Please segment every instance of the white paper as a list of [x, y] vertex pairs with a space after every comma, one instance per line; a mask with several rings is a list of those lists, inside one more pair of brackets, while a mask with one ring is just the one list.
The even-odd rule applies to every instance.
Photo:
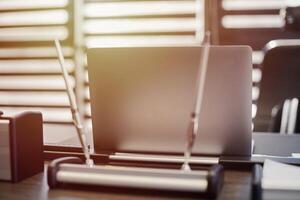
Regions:
[[267, 159], [264, 163], [263, 171], [262, 184], [262, 188], [264, 189], [279, 190], [295, 190], [300, 191], [300, 167], [281, 163]]

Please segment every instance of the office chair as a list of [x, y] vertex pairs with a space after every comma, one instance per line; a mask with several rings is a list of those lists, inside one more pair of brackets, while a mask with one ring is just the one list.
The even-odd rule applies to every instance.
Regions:
[[[284, 109], [284, 103], [286, 99], [300, 98], [300, 39], [289, 39], [287, 40], [275, 40], [271, 41], [265, 46], [263, 50], [265, 54], [262, 66], [262, 77], [260, 85], [260, 94], [257, 103], [257, 114], [255, 120], [254, 118], [255, 131], [270, 131], [279, 132], [278, 123], [281, 123], [281, 119]], [[276, 111], [276, 105], [278, 111], [276, 116], [274, 108]], [[281, 111], [278, 107], [282, 106]], [[272, 108], [273, 110], [273, 119], [272, 116]]]
[[277, 105], [272, 109], [271, 114], [271, 119], [270, 124], [268, 130], [268, 132], [278, 132], [282, 134], [287, 134], [300, 133], [300, 110], [299, 99], [295, 98], [291, 99], [286, 99], [281, 105]]

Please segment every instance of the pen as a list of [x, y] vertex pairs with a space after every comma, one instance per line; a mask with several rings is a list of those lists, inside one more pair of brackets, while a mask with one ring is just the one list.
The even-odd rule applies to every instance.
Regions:
[[84, 133], [84, 128], [82, 123], [80, 117], [77, 104], [76, 101], [75, 95], [69, 79], [70, 79], [69, 75], [65, 66], [64, 55], [63, 57], [62, 49], [60, 43], [58, 39], [55, 39], [55, 45], [57, 52], [63, 76], [67, 91], [68, 97], [70, 103], [73, 121], [74, 125], [75, 125], [78, 136], [83, 150], [86, 161], [87, 166], [92, 166], [94, 161], [90, 158], [90, 154], [86, 139], [86, 137]]
[[199, 126], [199, 117], [201, 109], [201, 107], [203, 99], [204, 88], [206, 75], [207, 68], [209, 55], [210, 39], [210, 33], [206, 32], [204, 43], [203, 42], [204, 45], [201, 57], [200, 65], [199, 65], [196, 83], [197, 90], [196, 88], [196, 101], [194, 110], [191, 114], [191, 118], [189, 126], [187, 132], [187, 144], [186, 149], [184, 153], [184, 162], [182, 166], [183, 171], [184, 170], [191, 170], [189, 165], [189, 161], [191, 156], [192, 149], [194, 145], [196, 137], [198, 132]]

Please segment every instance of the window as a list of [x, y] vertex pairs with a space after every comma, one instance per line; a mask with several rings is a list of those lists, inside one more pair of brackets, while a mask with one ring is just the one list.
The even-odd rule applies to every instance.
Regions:
[[[253, 50], [253, 63], [252, 80], [253, 84], [252, 91], [252, 118], [255, 118], [257, 110], [256, 102], [259, 97], [259, 84], [262, 76], [260, 67], [264, 56], [262, 49], [270, 40], [289, 38], [287, 39], [295, 38], [299, 38], [299, 34], [295, 32], [283, 31], [282, 29], [284, 25], [284, 20], [280, 15], [280, 9], [284, 8], [287, 6], [295, 6], [300, 5], [300, 0], [224, 0], [220, 1], [216, 0], [214, 4], [219, 12], [215, 22], [216, 26], [212, 31], [218, 34], [214, 42], [223, 45], [229, 44], [238, 45], [250, 45]], [[255, 126], [259, 125], [259, 119], [255, 119], [256, 123]]]
[[[56, 134], [49, 130], [53, 125], [60, 124], [67, 126], [72, 122], [71, 114], [63, 80], [61, 76], [59, 64], [57, 61], [56, 51], [53, 44], [53, 38], [59, 38], [63, 44], [63, 51], [66, 58], [69, 72], [74, 76], [75, 69], [74, 56], [75, 49], [73, 43], [74, 34], [72, 18], [73, 8], [73, 2], [66, 0], [30, 0], [26, 1], [14, 0], [4, 0], [0, 2], [0, 84], [0, 110], [3, 110], [5, 114], [9, 115], [26, 110], [36, 110], [42, 112], [45, 125], [45, 139], [49, 138], [49, 134], [53, 134], [50, 139]], [[74, 77], [73, 82], [74, 88], [76, 81]]]
[[[48, 145], [78, 145], [79, 143], [75, 134], [75, 129], [72, 125], [70, 109], [53, 41], [56, 36], [62, 41], [63, 49], [69, 71], [73, 78], [74, 87], [82, 116], [87, 124], [91, 129], [91, 121], [85, 51], [89, 47], [109, 46], [182, 45], [191, 45], [200, 44], [204, 33], [204, 0], [146, 0], [142, 1], [132, 0], [117, 1], [111, 0], [100, 1], [92, 0], [29, 0], [25, 1], [15, 0], [2, 0], [0, 5], [0, 109], [9, 114], [25, 110], [37, 110], [43, 112], [44, 122], [44, 142]], [[61, 128], [61, 132], [54, 131], [57, 126]], [[92, 141], [90, 131], [88, 136], [90, 144]]]

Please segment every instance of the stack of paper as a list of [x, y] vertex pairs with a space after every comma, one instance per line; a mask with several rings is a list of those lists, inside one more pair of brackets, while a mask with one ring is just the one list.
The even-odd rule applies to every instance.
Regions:
[[300, 167], [284, 164], [270, 160], [265, 160], [263, 169], [262, 182], [263, 195], [263, 199], [300, 199]]

